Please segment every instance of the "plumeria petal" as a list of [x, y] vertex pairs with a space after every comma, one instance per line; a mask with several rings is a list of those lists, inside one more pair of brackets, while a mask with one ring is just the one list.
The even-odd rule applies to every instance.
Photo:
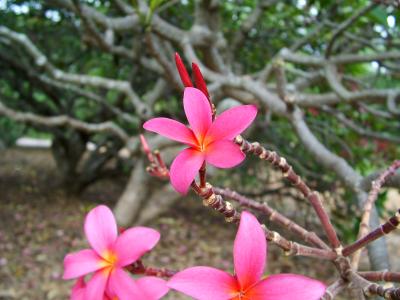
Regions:
[[91, 279], [87, 282], [87, 285], [85, 291], [85, 295], [84, 299], [87, 300], [96, 300], [103, 299], [105, 295], [105, 291], [109, 276], [110, 272], [110, 269], [104, 269], [95, 273]]
[[146, 294], [148, 300], [157, 300], [161, 298], [168, 293], [169, 289], [167, 286], [167, 282], [164, 280], [160, 278], [154, 277], [142, 277], [136, 281], [136, 283], [140, 290]]
[[170, 171], [170, 175], [171, 183], [175, 189], [177, 191], [182, 194], [186, 194], [188, 190], [190, 185], [194, 179], [205, 159], [205, 155], [199, 151], [189, 148], [180, 152], [174, 160], [171, 165]]
[[241, 133], [252, 123], [255, 118], [257, 113], [257, 109], [255, 105], [241, 105], [229, 109], [225, 111], [215, 119], [215, 120], [207, 133], [206, 141], [209, 143], [215, 141], [225, 139], [232, 139]]
[[236, 279], [226, 272], [210, 267], [203, 267], [199, 266], [199, 267], [188, 268], [174, 275], [169, 281], [167, 285], [171, 288], [181, 292], [198, 300], [227, 300], [233, 297], [238, 289]]
[[279, 274], [270, 276], [263, 280], [246, 292], [246, 297], [253, 300], [285, 300], [289, 299], [298, 300], [319, 300], [325, 292], [326, 288], [324, 284], [318, 281], [301, 275], [289, 274]]
[[63, 279], [68, 279], [77, 278], [98, 270], [102, 268], [101, 262], [102, 260], [97, 254], [96, 252], [90, 249], [86, 249], [74, 253], [68, 254], [64, 259], [64, 270]]
[[196, 139], [192, 131], [183, 124], [179, 122], [172, 119], [166, 118], [153, 118], [153, 119], [146, 121], [143, 126], [144, 129], [154, 132], [171, 139], [180, 142], [190, 145], [194, 146], [197, 144]]
[[160, 234], [155, 230], [150, 228], [142, 227], [133, 227], [125, 231], [118, 237], [114, 247], [119, 267], [123, 267], [132, 263], [142, 256], [145, 253], [150, 250], [156, 245], [160, 238]]
[[83, 277], [79, 277], [76, 282], [72, 289], [70, 300], [84, 300], [84, 296], [86, 285]]
[[109, 288], [113, 296], [113, 298], [117, 298], [119, 300], [133, 300], [131, 299], [140, 300], [148, 300], [145, 295], [139, 288], [134, 280], [124, 271], [121, 269], [117, 268], [110, 273], [109, 284]]
[[210, 105], [205, 95], [198, 89], [190, 87], [186, 87], [184, 91], [184, 98], [183, 100], [185, 113], [187, 117], [189, 123], [199, 142], [202, 141], [210, 126], [212, 121], [212, 113]]
[[104, 257], [112, 247], [117, 237], [117, 225], [114, 217], [112, 212], [108, 207], [103, 205], [99, 205], [90, 211], [86, 217], [84, 227], [86, 236], [90, 245], [100, 256]]
[[240, 149], [240, 147], [231, 141], [226, 140], [217, 141], [212, 143], [207, 146], [206, 157], [206, 161], [212, 165], [221, 168], [230, 168], [235, 166], [241, 163], [245, 159], [245, 155]]
[[259, 281], [263, 273], [265, 265], [267, 245], [264, 233], [258, 220], [251, 214], [247, 212], [242, 212], [239, 228], [234, 243], [234, 263], [236, 275], [242, 289], [245, 290], [252, 285]]

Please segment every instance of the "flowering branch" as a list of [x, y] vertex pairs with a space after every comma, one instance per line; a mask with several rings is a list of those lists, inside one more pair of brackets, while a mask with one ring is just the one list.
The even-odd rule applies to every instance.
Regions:
[[[223, 196], [229, 197], [233, 200], [238, 202], [240, 206], [251, 208], [266, 214], [273, 221], [287, 228], [309, 242], [322, 249], [305, 246], [286, 239], [276, 232], [268, 230], [265, 225], [261, 226], [268, 241], [272, 242], [284, 250], [286, 255], [293, 255], [313, 257], [317, 258], [330, 260], [334, 263], [343, 278], [338, 280], [327, 289], [322, 299], [327, 300], [331, 300], [350, 283], [354, 286], [359, 287], [363, 294], [367, 296], [379, 295], [385, 299], [398, 300], [400, 299], [399, 289], [393, 288], [385, 288], [370, 281], [376, 281], [385, 280], [395, 282], [399, 280], [400, 274], [392, 272], [388, 273], [370, 272], [366, 272], [356, 273], [352, 268], [347, 256], [383, 235], [388, 233], [396, 228], [400, 222], [400, 210], [387, 222], [364, 238], [344, 248], [343, 251], [335, 251], [327, 250], [328, 246], [313, 233], [306, 230], [294, 222], [288, 219], [268, 206], [264, 203], [259, 203], [228, 189], [215, 188], [207, 182], [204, 188], [199, 187], [193, 180], [192, 187], [193, 191], [203, 199], [203, 204], [210, 207], [224, 215], [226, 221], [237, 224], [240, 219], [240, 213], [234, 208], [230, 202], [224, 200]], [[274, 152], [266, 150], [257, 143], [249, 143], [239, 136], [234, 141], [241, 146], [242, 151], [249, 153], [253, 153], [262, 159], [266, 160], [283, 172], [286, 178], [305, 195], [313, 194], [310, 189], [293, 170], [286, 160]], [[139, 272], [151, 272], [161, 274], [160, 276], [164, 276], [162, 270], [141, 268]], [[323, 209], [321, 202], [317, 202], [321, 207]], [[391, 173], [395, 172], [389, 167]], [[326, 217], [330, 223], [328, 214]]]
[[[322, 259], [333, 260], [337, 258], [337, 254], [329, 250], [309, 247], [286, 239], [277, 232], [268, 230], [264, 224], [263, 226], [264, 231], [267, 240], [275, 244], [284, 250], [286, 255], [303, 256], [314, 257]], [[198, 195], [203, 198], [203, 205], [211, 207], [224, 215], [227, 222], [231, 222], [236, 223], [240, 220], [240, 215], [230, 202], [224, 200], [222, 196], [214, 193], [215, 189], [208, 183], [205, 189], [202, 190]]]
[[[275, 244], [285, 251], [285, 255], [303, 256], [314, 257], [322, 259], [333, 260], [337, 258], [337, 253], [327, 250], [328, 246], [313, 233], [308, 232], [301, 227], [275, 211], [280, 221], [284, 223], [288, 221], [292, 222], [293, 224], [287, 226], [294, 232], [299, 233], [305, 241], [310, 241], [316, 245], [323, 249], [309, 247], [286, 239], [276, 232], [268, 230], [264, 225], [263, 227], [265, 234], [267, 240]], [[204, 188], [199, 187], [193, 180], [191, 187], [194, 192], [203, 199], [203, 206], [210, 207], [223, 215], [227, 223], [238, 223], [240, 219], [240, 214], [233, 206], [230, 202], [224, 200], [221, 194], [214, 192], [224, 190], [213, 188], [211, 184], [206, 183]], [[164, 179], [167, 179], [169, 175], [160, 176], [148, 167], [147, 169], [150, 175]], [[146, 147], [143, 148], [146, 153], [152, 153], [146, 142], [145, 143]], [[150, 166], [154, 163], [154, 158], [148, 155]], [[144, 136], [141, 142], [145, 141]]]
[[299, 235], [304, 241], [309, 242], [315, 246], [324, 249], [329, 249], [329, 246], [322, 240], [313, 232], [309, 232], [304, 228], [293, 221], [289, 219], [277, 211], [273, 209], [265, 203], [260, 203], [256, 201], [246, 197], [236, 192], [229, 189], [225, 189], [214, 187], [213, 189], [216, 193], [220, 195], [225, 196], [239, 203], [240, 206], [247, 207], [263, 213], [268, 216], [270, 221], [276, 223], [290, 231], [294, 233]]
[[334, 228], [330, 221], [330, 219], [322, 204], [320, 197], [317, 192], [311, 190], [301, 178], [288, 163], [285, 158], [279, 156], [276, 152], [267, 150], [257, 142], [251, 143], [245, 140], [240, 136], [236, 136], [235, 141], [241, 148], [242, 152], [254, 154], [261, 159], [267, 161], [277, 168], [281, 170], [286, 179], [294, 185], [304, 196], [310, 202], [317, 214], [324, 229], [332, 248], [336, 251], [340, 251], [341, 245]]
[[[175, 59], [182, 81], [186, 87], [183, 101], [185, 111], [190, 127], [171, 119], [163, 118], [151, 119], [144, 124], [144, 128], [185, 144], [189, 147], [182, 151], [171, 164], [170, 172], [162, 178], [170, 178], [173, 187], [181, 194], [186, 194], [189, 187], [203, 200], [203, 204], [221, 213], [229, 223], [242, 224], [243, 215], [247, 218], [248, 212], [241, 212], [229, 202], [224, 200], [224, 196], [236, 201], [240, 207], [247, 207], [265, 214], [274, 222], [286, 228], [314, 246], [310, 247], [286, 239], [277, 232], [269, 230], [265, 225], [261, 225], [262, 239], [272, 242], [284, 250], [286, 255], [297, 255], [329, 260], [336, 266], [341, 278], [327, 289], [323, 299], [332, 299], [343, 289], [350, 285], [357, 287], [353, 296], [362, 299], [370, 295], [379, 295], [387, 299], [399, 299], [398, 290], [391, 288], [387, 289], [372, 282], [358, 274], [347, 256], [385, 234], [395, 229], [400, 223], [400, 211], [387, 222], [369, 234], [343, 249], [329, 216], [324, 207], [320, 196], [307, 185], [286, 160], [275, 152], [267, 150], [257, 142], [251, 143], [245, 140], [239, 135], [253, 120], [257, 111], [254, 106], [240, 106], [232, 108], [215, 118], [213, 105], [201, 73], [196, 64], [193, 64], [196, 90], [178, 54]], [[321, 223], [330, 244], [330, 247], [314, 233], [307, 230], [268, 206], [266, 203], [259, 203], [228, 189], [215, 188], [206, 181], [206, 163], [222, 168], [230, 168], [244, 160], [244, 154], [253, 154], [270, 163], [282, 172], [284, 176], [312, 205]], [[190, 295], [204, 295], [197, 289], [193, 289], [188, 282], [198, 282], [192, 275], [204, 278], [205, 272], [210, 275], [213, 271], [190, 268], [177, 273], [173, 278], [169, 286]], [[380, 179], [375, 191], [371, 192], [369, 200], [372, 205], [383, 182], [400, 167], [395, 163]], [[277, 70], [281, 98], [285, 98], [285, 80], [283, 70]], [[151, 149], [146, 149], [150, 165], [156, 161], [151, 155]], [[299, 116], [299, 109], [293, 106], [293, 115]], [[167, 169], [160, 156], [157, 163]], [[144, 266], [139, 266], [137, 272], [145, 272]], [[194, 180], [199, 173], [199, 184]]]
[[149, 165], [146, 169], [148, 173], [152, 175], [153, 176], [163, 179], [168, 179], [169, 177], [169, 171], [158, 150], [151, 151], [149, 146], [144, 136], [141, 133], [140, 138], [140, 139], [144, 153], [145, 153], [150, 164]]

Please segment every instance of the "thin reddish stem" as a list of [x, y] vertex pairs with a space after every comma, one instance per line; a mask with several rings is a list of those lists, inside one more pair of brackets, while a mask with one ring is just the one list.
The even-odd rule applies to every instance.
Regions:
[[200, 188], [204, 188], [206, 185], [206, 162], [204, 162], [201, 167], [199, 171], [200, 184]]
[[236, 192], [229, 189], [224, 189], [213, 187], [214, 191], [218, 194], [225, 196], [233, 200], [238, 202], [242, 206], [247, 207], [261, 212], [268, 216], [270, 221], [275, 223], [287, 229], [295, 234], [299, 235], [304, 241], [309, 242], [315, 246], [325, 249], [329, 249], [329, 246], [323, 241], [313, 232], [306, 231], [307, 230], [270, 207], [265, 203], [260, 203], [252, 199], [246, 197]]
[[168, 270], [170, 269], [161, 268], [145, 267], [141, 260], [139, 260], [125, 268], [128, 271], [132, 274], [140, 274], [148, 276], [152, 276], [169, 278], [176, 274], [177, 272], [178, 271]]
[[367, 272], [358, 272], [359, 275], [368, 280], [378, 282], [378, 281], [393, 282], [400, 283], [400, 272], [379, 271], [378, 271], [371, 271]]
[[385, 223], [371, 232], [365, 236], [359, 239], [350, 245], [344, 248], [342, 252], [344, 256], [348, 256], [365, 246], [377, 239], [387, 234], [388, 234], [399, 227], [400, 221], [400, 209], [399, 209], [394, 216], [393, 216]]
[[147, 156], [148, 159], [150, 163], [152, 163], [154, 162], [154, 158], [149, 146], [146, 139], [145, 138], [143, 134], [140, 134], [140, 139], [142, 146], [143, 151], [144, 151]]
[[322, 200], [317, 192], [311, 190], [298, 174], [296, 174], [291, 165], [286, 160], [286, 159], [280, 156], [275, 151], [270, 151], [261, 146], [258, 142], [251, 143], [245, 140], [241, 136], [235, 137], [235, 143], [239, 145], [243, 152], [256, 155], [261, 159], [270, 163], [275, 167], [281, 170], [286, 179], [294, 185], [304, 196], [310, 203], [314, 209], [319, 219], [329, 241], [333, 249], [340, 252], [341, 245], [336, 232], [330, 220], [330, 218], [322, 204]]
[[[377, 180], [372, 181], [372, 187], [369, 193], [367, 200], [364, 205], [363, 212], [358, 235], [358, 239], [365, 237], [370, 229], [369, 224], [371, 212], [375, 202], [378, 196], [379, 192], [387, 179], [395, 173], [400, 167], [400, 160], [396, 160], [383, 172], [380, 175]], [[358, 267], [361, 255], [361, 250], [358, 250], [354, 255], [352, 259], [352, 264], [355, 269], [359, 268]]]

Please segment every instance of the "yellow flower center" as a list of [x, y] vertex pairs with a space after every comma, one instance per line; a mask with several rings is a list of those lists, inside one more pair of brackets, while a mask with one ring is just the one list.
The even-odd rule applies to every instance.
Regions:
[[118, 261], [118, 258], [115, 252], [110, 250], [107, 250], [102, 256], [101, 266], [103, 267], [107, 267], [114, 268], [116, 265]]

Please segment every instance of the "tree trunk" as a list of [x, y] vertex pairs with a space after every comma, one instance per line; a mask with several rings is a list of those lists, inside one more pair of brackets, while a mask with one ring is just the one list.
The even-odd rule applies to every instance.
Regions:
[[147, 197], [149, 193], [149, 180], [150, 176], [146, 172], [142, 157], [137, 161], [133, 169], [132, 169], [130, 177], [124, 191], [118, 201], [115, 207], [114, 212], [117, 222], [121, 226], [130, 226], [134, 221], [138, 215], [142, 206], [143, 202]]
[[69, 193], [75, 194], [80, 191], [80, 182], [78, 177], [77, 168], [82, 156], [86, 150], [86, 138], [81, 134], [71, 130], [66, 132], [61, 133], [55, 132], [51, 150], [57, 165], [57, 168], [62, 178], [62, 183]]
[[145, 224], [151, 220], [157, 217], [168, 210], [172, 206], [176, 203], [177, 200], [181, 198], [181, 195], [174, 190], [169, 182], [155, 191], [154, 191], [144, 207], [141, 211], [137, 218], [135, 223], [139, 225]]

